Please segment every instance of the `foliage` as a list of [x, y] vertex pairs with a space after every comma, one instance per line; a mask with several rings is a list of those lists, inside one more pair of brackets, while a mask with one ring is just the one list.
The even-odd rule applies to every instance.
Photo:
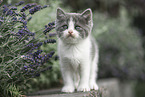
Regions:
[[145, 95], [145, 91], [144, 93], [145, 88], [145, 84], [143, 80], [142, 82], [138, 82], [136, 83], [134, 93], [135, 91], [135, 97], [144, 97]]
[[123, 6], [124, 6], [126, 10], [131, 14], [128, 14], [133, 16], [134, 15], [141, 14], [139, 15], [144, 14], [145, 14], [145, 1], [143, 0], [108, 0], [110, 1], [106, 0], [90, 0], [92, 1], [88, 0], [73, 0], [73, 2], [70, 0], [62, 0], [64, 6], [68, 6], [72, 8], [73, 11], [76, 11], [88, 8], [90, 8], [94, 10], [100, 11], [101, 12], [105, 12], [109, 15], [114, 17], [115, 16], [119, 16], [119, 14], [118, 13], [122, 5]]
[[27, 24], [30, 20], [31, 19], [33, 14], [49, 6], [46, 6], [48, 5], [42, 6], [35, 3], [29, 4], [28, 4], [23, 7], [19, 11], [17, 7], [23, 4], [24, 2], [22, 1], [14, 5], [5, 5], [1, 6], [0, 11], [0, 62], [0, 96], [3, 97], [16, 96], [20, 96], [23, 92], [21, 94], [20, 90], [25, 89], [21, 86], [19, 91], [19, 86], [26, 83], [29, 79], [39, 76], [40, 76], [40, 73], [45, 71], [51, 68], [51, 66], [47, 64], [47, 65], [44, 63], [51, 63], [51, 59], [54, 54], [54, 50], [48, 53], [46, 53], [42, 50], [39, 48], [43, 45], [47, 45], [47, 43], [54, 43], [57, 41], [54, 39], [48, 39], [44, 41], [40, 41], [38, 38], [44, 34], [45, 34], [54, 28], [54, 22], [50, 23], [40, 30], [38, 31], [43, 31], [43, 32], [39, 37], [39, 35], [35, 35], [35, 32], [31, 32], [28, 28], [29, 28]]
[[[28, 85], [27, 90], [28, 88], [29, 92], [31, 92], [42, 89], [46, 89], [51, 87], [55, 87], [60, 85], [60, 83], [62, 83], [61, 79], [61, 75], [58, 61], [57, 61], [58, 59], [57, 52], [56, 48], [57, 50], [57, 44], [52, 44], [54, 45], [45, 45], [41, 46], [41, 49], [46, 52], [50, 52], [50, 50], [55, 50], [55, 55], [53, 59], [56, 60], [49, 63], [47, 64], [53, 64], [52, 68], [53, 69], [42, 73], [41, 74], [39, 78], [35, 78], [30, 81], [26, 84]], [[56, 10], [60, 3], [59, 1], [55, 0], [49, 0], [49, 3], [47, 3], [51, 6], [47, 9], [44, 9], [40, 12], [33, 15], [34, 16], [32, 20], [28, 23], [29, 26], [32, 31], [38, 31], [36, 30], [41, 29], [42, 25], [48, 24], [46, 23], [49, 22], [55, 21]], [[48, 37], [51, 39], [56, 39], [55, 30], [52, 30], [50, 33], [46, 34], [45, 38], [44, 36], [38, 38], [42, 41], [46, 40], [47, 36]], [[35, 32], [39, 34], [41, 33], [39, 32]], [[43, 5], [43, 2], [39, 2], [42, 3]]]
[[93, 33], [97, 40], [100, 48], [98, 49], [100, 50], [99, 75], [100, 78], [113, 77], [117, 77], [123, 80], [130, 79], [138, 79], [145, 80], [144, 70], [143, 67], [144, 64], [143, 55], [144, 50], [143, 52], [142, 42], [139, 34], [137, 34], [137, 30], [134, 28], [130, 26], [130, 19], [126, 16], [128, 16], [126, 11], [123, 7], [122, 10], [120, 12], [120, 17], [116, 19], [114, 19], [110, 18], [105, 15], [103, 16], [102, 14], [96, 13], [94, 16], [94, 33]]

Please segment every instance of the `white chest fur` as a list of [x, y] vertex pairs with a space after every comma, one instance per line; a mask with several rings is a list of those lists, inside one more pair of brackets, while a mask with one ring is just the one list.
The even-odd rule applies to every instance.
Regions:
[[58, 45], [58, 49], [60, 60], [61, 62], [62, 60], [64, 64], [64, 62], [67, 63], [67, 65], [70, 65], [75, 69], [78, 67], [81, 62], [81, 61], [85, 61], [85, 60], [90, 58], [90, 54], [91, 44], [90, 38], [89, 37], [76, 44], [67, 44], [63, 43], [60, 39]]

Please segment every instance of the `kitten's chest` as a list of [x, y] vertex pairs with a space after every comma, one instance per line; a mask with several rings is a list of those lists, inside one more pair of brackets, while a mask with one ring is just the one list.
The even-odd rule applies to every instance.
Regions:
[[63, 60], [68, 62], [69, 63], [76, 65], [80, 64], [80, 62], [83, 56], [83, 50], [80, 48], [78, 48], [74, 46], [75, 47], [71, 46], [73, 47], [64, 47], [62, 52], [63, 52], [65, 53], [61, 53], [61, 56]]
[[78, 65], [82, 62], [80, 61], [86, 60], [86, 58], [89, 58], [90, 54], [90, 41], [89, 43], [85, 42], [86, 43], [82, 43], [75, 45], [68, 45], [60, 44], [59, 49], [59, 55], [63, 61], [70, 63], [73, 65]]

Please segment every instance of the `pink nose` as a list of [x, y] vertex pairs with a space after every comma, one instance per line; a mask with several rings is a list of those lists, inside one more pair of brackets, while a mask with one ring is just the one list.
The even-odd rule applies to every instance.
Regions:
[[71, 30], [69, 30], [68, 33], [71, 34], [74, 32]]

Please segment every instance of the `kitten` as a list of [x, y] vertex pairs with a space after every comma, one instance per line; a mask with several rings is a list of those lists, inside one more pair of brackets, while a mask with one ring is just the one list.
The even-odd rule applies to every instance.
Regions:
[[98, 89], [98, 85], [96, 83], [97, 69], [98, 69], [97, 65], [98, 61], [98, 48], [96, 44], [94, 39], [92, 38], [91, 33], [92, 28], [93, 24], [92, 19], [92, 13], [91, 9], [87, 9], [82, 13], [65, 13], [62, 9], [58, 8], [57, 10], [56, 23], [56, 30], [58, 38], [58, 51], [60, 59], [60, 66], [63, 79], [64, 83], [64, 87], [62, 88], [62, 92], [74, 92], [75, 89], [77, 89], [77, 91], [90, 91], [90, 89], [94, 89], [96, 90]]

